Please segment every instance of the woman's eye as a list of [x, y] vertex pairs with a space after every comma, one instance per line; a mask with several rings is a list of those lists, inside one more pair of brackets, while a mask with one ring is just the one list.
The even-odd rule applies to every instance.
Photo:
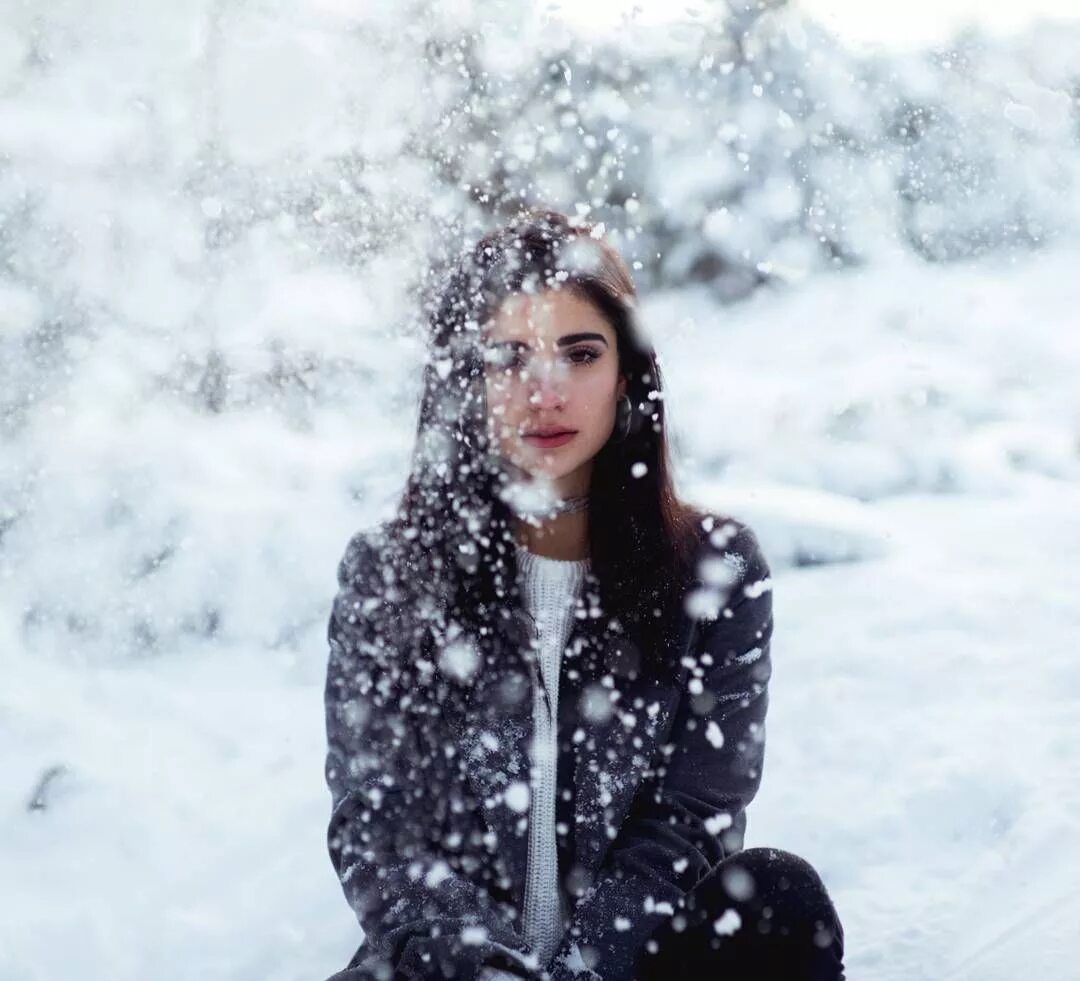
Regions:
[[518, 352], [511, 350], [496, 350], [487, 352], [485, 356], [485, 362], [488, 367], [495, 370], [509, 370], [522, 367], [523, 363], [521, 356]]
[[596, 360], [600, 355], [596, 349], [592, 348], [577, 348], [570, 352], [569, 357], [572, 362], [576, 364], [589, 364]]
[[[484, 358], [486, 366], [491, 370], [508, 372], [525, 370], [528, 362], [520, 350], [494, 350], [486, 353]], [[593, 347], [574, 348], [567, 353], [566, 358], [572, 365], [586, 365], [596, 361], [602, 353]]]

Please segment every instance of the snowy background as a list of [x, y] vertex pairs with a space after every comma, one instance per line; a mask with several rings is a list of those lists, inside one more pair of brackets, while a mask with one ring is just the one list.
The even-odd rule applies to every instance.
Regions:
[[793, 4], [701, 2], [674, 21], [577, 36], [551, 5], [313, 0], [177, 0], [171, 4], [0, 3], [0, 958], [0, 979], [322, 979], [345, 964], [361, 937], [326, 856], [322, 685], [335, 567], [350, 533], [389, 514], [406, 472], [423, 349], [417, 305], [425, 275], [525, 198], [600, 222], [633, 265], [665, 374], [683, 493], [752, 522], [775, 572], [774, 672], [764, 784], [749, 813], [747, 844], [791, 849], [820, 869], [845, 925], [851, 978], [940, 981], [1073, 978], [1080, 951], [1080, 382], [1080, 17], [996, 36], [969, 27], [945, 44], [905, 52], [847, 47]]

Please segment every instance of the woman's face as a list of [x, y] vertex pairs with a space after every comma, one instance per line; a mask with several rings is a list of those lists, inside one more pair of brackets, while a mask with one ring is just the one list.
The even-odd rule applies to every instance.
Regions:
[[[501, 456], [532, 475], [551, 479], [555, 493], [563, 497], [582, 495], [588, 492], [593, 458], [609, 438], [614, 426], [617, 399], [626, 391], [626, 379], [619, 374], [615, 331], [597, 307], [565, 288], [511, 296], [500, 306], [486, 328], [485, 371], [489, 430]], [[542, 434], [551, 432], [563, 434], [546, 438]]]

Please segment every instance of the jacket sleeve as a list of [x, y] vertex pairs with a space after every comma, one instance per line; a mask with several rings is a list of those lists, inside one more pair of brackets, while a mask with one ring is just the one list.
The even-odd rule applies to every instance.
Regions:
[[347, 898], [362, 927], [370, 954], [396, 967], [395, 978], [474, 978], [484, 964], [509, 968], [528, 978], [527, 946], [487, 892], [461, 872], [470, 851], [443, 831], [447, 811], [463, 805], [436, 791], [440, 774], [448, 764], [434, 706], [423, 698], [422, 674], [413, 671], [390, 637], [401, 635], [385, 625], [401, 621], [393, 583], [383, 582], [383, 567], [362, 532], [352, 538], [337, 571], [339, 584], [328, 626], [329, 655], [325, 691], [327, 750], [325, 774], [333, 802], [327, 837], [330, 856]]
[[706, 539], [698, 564], [699, 577], [690, 593], [695, 609], [713, 600], [715, 618], [704, 620], [688, 653], [697, 664], [689, 670], [668, 742], [660, 750], [668, 757], [656, 767], [656, 777], [642, 783], [596, 879], [574, 911], [562, 946], [551, 965], [556, 978], [575, 976], [563, 966], [570, 943], [576, 940], [587, 960], [604, 979], [633, 978], [647, 938], [664, 919], [672, 915], [679, 900], [723, 859], [742, 848], [746, 822], [745, 809], [759, 788], [763, 767], [767, 687], [771, 672], [772, 601], [770, 571], [753, 531], [746, 525], [732, 521], [733, 537], [716, 545]]

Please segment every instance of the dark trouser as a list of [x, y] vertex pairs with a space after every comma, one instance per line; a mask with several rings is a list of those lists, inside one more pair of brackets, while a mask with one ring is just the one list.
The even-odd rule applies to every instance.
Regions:
[[729, 856], [691, 890], [671, 918], [653, 932], [642, 952], [637, 981], [671, 981], [672, 977], [695, 981], [772, 981], [843, 981], [843, 928], [820, 876], [808, 862], [793, 853], [771, 848], [749, 848]]
[[[748, 848], [727, 857], [686, 895], [673, 916], [661, 924], [644, 943], [636, 981], [806, 981], [843, 981], [843, 928], [820, 876], [807, 861], [792, 853], [773, 848]], [[387, 981], [390, 971], [383, 974], [355, 967], [334, 975], [329, 981]], [[596, 969], [603, 976], [603, 964]]]

